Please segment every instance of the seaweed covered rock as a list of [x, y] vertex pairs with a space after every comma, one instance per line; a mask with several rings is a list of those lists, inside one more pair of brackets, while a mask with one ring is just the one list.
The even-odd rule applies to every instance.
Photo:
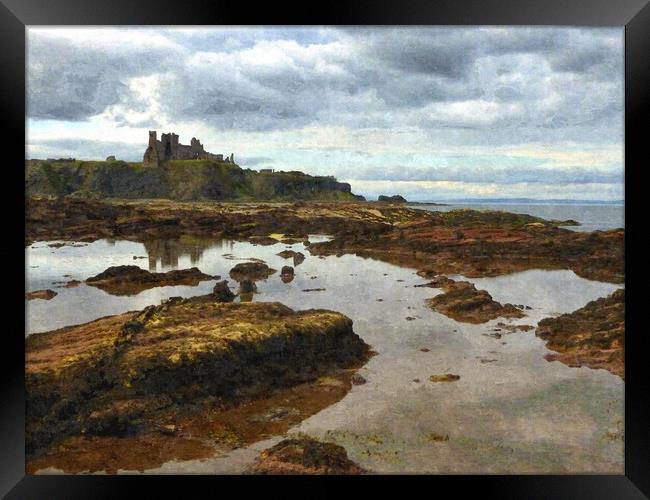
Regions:
[[455, 320], [470, 323], [483, 323], [498, 317], [520, 318], [526, 315], [511, 303], [503, 305], [493, 299], [487, 291], [478, 289], [471, 283], [463, 281], [459, 282], [446, 278], [437, 282], [434, 286], [442, 288], [446, 292], [431, 298], [428, 302], [431, 308]]
[[235, 299], [235, 294], [231, 291], [227, 284], [227, 280], [223, 280], [216, 283], [212, 291], [212, 295], [217, 301], [222, 302], [231, 302]]
[[288, 438], [261, 453], [256, 463], [251, 467], [250, 472], [254, 474], [273, 475], [287, 474], [332, 475], [353, 475], [365, 473], [363, 469], [348, 458], [346, 450], [342, 447], [333, 443], [321, 442], [306, 436], [299, 436], [294, 438]]
[[227, 401], [238, 398], [242, 390], [254, 394], [311, 380], [323, 373], [357, 363], [366, 357], [369, 347], [352, 331], [352, 321], [342, 314], [325, 310], [294, 311], [280, 303], [222, 303], [207, 295], [188, 299], [176, 298], [157, 306], [150, 306], [135, 314], [126, 313], [50, 332], [30, 335], [26, 340], [27, 450], [32, 452], [66, 436], [97, 433], [133, 433], [156, 425], [181, 408], [191, 408], [195, 401], [208, 397], [217, 397]]
[[600, 298], [571, 313], [552, 318], [546, 318], [540, 321], [536, 330], [536, 335], [547, 341], [546, 347], [557, 352], [545, 356], [548, 361], [560, 361], [570, 366], [588, 366], [592, 368], [603, 368], [623, 378], [625, 374], [624, 365], [625, 330], [625, 289], [619, 289], [606, 298]]
[[231, 278], [240, 282], [246, 279], [254, 281], [265, 279], [272, 274], [276, 272], [276, 270], [271, 268], [266, 264], [262, 262], [242, 262], [244, 263], [239, 263], [232, 268], [229, 273]]
[[180, 285], [197, 286], [199, 282], [219, 278], [202, 273], [197, 267], [181, 270], [173, 270], [163, 273], [151, 272], [134, 265], [109, 266], [105, 271], [87, 279], [86, 284], [94, 286], [112, 295], [133, 295], [154, 287]]

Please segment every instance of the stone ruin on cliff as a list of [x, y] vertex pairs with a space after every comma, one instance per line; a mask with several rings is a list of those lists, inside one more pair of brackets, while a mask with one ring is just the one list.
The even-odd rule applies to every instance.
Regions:
[[196, 160], [205, 159], [229, 163], [234, 163], [234, 154], [224, 158], [224, 154], [214, 154], [206, 151], [198, 139], [192, 137], [190, 145], [179, 144], [179, 135], [172, 133], [162, 133], [161, 140], [157, 140], [157, 131], [149, 131], [149, 142], [143, 158], [143, 164], [147, 166], [158, 166], [163, 162], [169, 160]]

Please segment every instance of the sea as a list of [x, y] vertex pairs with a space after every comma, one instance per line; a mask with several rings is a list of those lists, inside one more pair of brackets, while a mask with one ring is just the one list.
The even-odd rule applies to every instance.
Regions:
[[566, 220], [570, 219], [579, 222], [580, 226], [566, 226], [567, 229], [578, 231], [610, 230], [624, 227], [624, 203], [613, 203], [551, 203], [541, 201], [528, 203], [490, 202], [435, 202], [441, 205], [429, 204], [421, 202], [416, 205], [409, 205], [413, 208], [432, 211], [448, 211], [458, 209], [493, 210], [532, 215], [543, 219]]

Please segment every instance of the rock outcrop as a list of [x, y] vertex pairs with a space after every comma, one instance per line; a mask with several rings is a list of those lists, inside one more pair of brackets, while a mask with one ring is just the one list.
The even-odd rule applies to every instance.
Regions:
[[428, 300], [431, 308], [457, 321], [472, 323], [483, 323], [498, 317], [520, 318], [526, 315], [511, 303], [503, 305], [493, 299], [487, 291], [478, 289], [471, 283], [464, 281], [459, 282], [446, 278], [435, 280], [428, 285], [442, 288], [445, 292]]
[[211, 294], [189, 299], [173, 298], [158, 306], [150, 306], [139, 312], [122, 314], [50, 332], [30, 335], [26, 340], [27, 452], [33, 454], [68, 436], [116, 436], [131, 435], [157, 429], [161, 424], [170, 425], [206, 398], [219, 398], [225, 402], [233, 402], [246, 393], [248, 397], [311, 380], [332, 370], [356, 364], [368, 355], [368, 346], [352, 331], [352, 321], [342, 314], [325, 310], [294, 311], [279, 303], [217, 303]]
[[552, 318], [546, 318], [540, 321], [536, 330], [536, 335], [547, 341], [546, 347], [557, 352], [545, 356], [548, 361], [560, 361], [572, 367], [587, 366], [593, 368], [604, 368], [624, 379], [625, 375], [624, 359], [625, 337], [625, 290], [619, 289], [606, 298], [600, 298], [571, 313]]
[[229, 272], [231, 278], [240, 282], [247, 279], [253, 281], [262, 280], [268, 278], [269, 276], [277, 271], [271, 268], [266, 264], [262, 262], [245, 262], [236, 264]]
[[321, 442], [307, 436], [300, 436], [286, 439], [261, 453], [255, 464], [249, 471], [254, 474], [275, 475], [285, 474], [294, 475], [298, 474], [319, 475], [355, 475], [364, 473], [364, 470], [348, 458], [346, 450], [342, 447], [333, 443]]
[[407, 203], [406, 199], [400, 195], [387, 196], [385, 195], [379, 195], [378, 200], [379, 202], [396, 203]]
[[150, 272], [135, 265], [110, 266], [105, 271], [87, 279], [86, 283], [113, 295], [134, 295], [151, 288], [163, 286], [173, 286], [178, 285], [197, 286], [200, 282], [220, 278], [205, 274], [195, 267], [183, 270], [174, 270], [163, 273]]

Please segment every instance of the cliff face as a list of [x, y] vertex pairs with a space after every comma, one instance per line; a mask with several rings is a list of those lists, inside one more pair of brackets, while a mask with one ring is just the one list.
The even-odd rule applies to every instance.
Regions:
[[58, 196], [71, 195], [83, 198], [124, 198], [128, 199], [145, 198], [163, 198], [179, 200], [336, 200], [355, 200], [350, 184], [337, 182], [333, 177], [317, 177], [298, 172], [263, 173], [241, 168], [235, 164], [210, 160], [180, 160], [170, 161], [159, 167], [145, 167], [138, 163], [128, 163], [121, 161], [63, 161], [51, 162], [39, 160], [27, 160], [26, 165], [26, 194], [30, 196], [39, 195]]

